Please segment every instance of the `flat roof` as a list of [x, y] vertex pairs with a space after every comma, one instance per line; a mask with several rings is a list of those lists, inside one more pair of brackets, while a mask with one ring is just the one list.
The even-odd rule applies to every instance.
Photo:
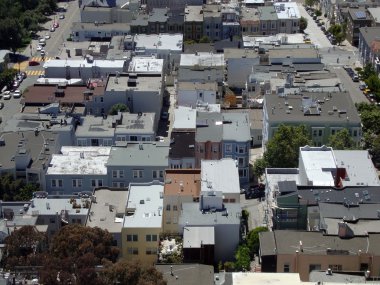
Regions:
[[32, 202], [27, 211], [26, 214], [34, 216], [37, 215], [45, 215], [56, 216], [59, 212], [59, 217], [57, 223], [59, 223], [61, 219], [61, 211], [66, 211], [69, 216], [86, 216], [89, 211], [89, 199], [79, 198], [74, 198], [75, 204], [82, 206], [79, 208], [74, 208], [74, 203], [72, 198], [53, 198], [47, 197], [49, 198], [36, 198], [32, 199]]
[[190, 195], [194, 197], [198, 197], [200, 193], [201, 173], [200, 169], [167, 169], [165, 177], [164, 196], [168, 195], [181, 196]]
[[[135, 183], [129, 185], [129, 191], [127, 207], [127, 213], [124, 217], [123, 228], [161, 228], [162, 226], [163, 200], [164, 184], [156, 181], [150, 183], [143, 183], [139, 184]], [[134, 215], [128, 215], [129, 210], [134, 209]]]
[[367, 8], [367, 10], [372, 17], [376, 23], [380, 23], [380, 7], [375, 7], [377, 8]]
[[129, 33], [131, 29], [130, 28], [130, 27], [133, 22], [129, 23], [109, 23], [98, 25], [100, 24], [95, 24], [94, 22], [88, 23], [77, 22], [73, 22], [71, 27], [72, 31], [100, 31], [98, 32], [105, 31], [110, 31], [108, 32], [118, 31], [116, 32], [122, 31], [126, 33]]
[[123, 219], [125, 212], [125, 208], [127, 203], [128, 191], [125, 189], [112, 189], [103, 188], [94, 190], [94, 195], [96, 198], [96, 203], [91, 203], [90, 212], [86, 222], [86, 226], [97, 227], [107, 230], [111, 233], [120, 233], [123, 226]]
[[215, 245], [215, 231], [214, 227], [194, 227], [190, 226], [188, 227], [184, 227], [183, 246], [183, 248], [200, 248], [204, 245]]
[[144, 166], [154, 166], [163, 167], [168, 166], [169, 144], [164, 142], [140, 142], [136, 143], [127, 143], [126, 146], [115, 146], [111, 147], [111, 152], [106, 166], [137, 166], [135, 167]]
[[242, 7], [241, 12], [241, 23], [242, 25], [247, 24], [255, 24], [259, 25], [260, 24], [259, 11], [257, 7]]
[[278, 18], [276, 11], [274, 6], [261, 6], [263, 7], [258, 7], [259, 15], [259, 19], [262, 21], [276, 21]]
[[197, 113], [196, 109], [190, 108], [192, 107], [181, 106], [177, 106], [174, 110], [174, 120], [172, 129], [174, 130], [193, 129], [195, 130], [196, 126], [196, 117]]
[[106, 164], [108, 160], [110, 155], [111, 147], [87, 147], [63, 146], [61, 149], [61, 154], [54, 154], [47, 170], [47, 175], [69, 175], [67, 174], [74, 175], [107, 175], [107, 169]]
[[195, 285], [193, 284], [202, 285], [214, 285], [214, 270], [213, 266], [200, 264], [155, 264], [155, 268], [162, 273], [165, 280], [167, 281], [167, 285], [178, 285], [179, 279], [181, 285]]
[[[379, 37], [380, 33], [380, 27], [376, 26], [374, 27], [363, 27], [359, 29], [359, 30], [362, 35], [368, 46], [371, 46], [372, 42], [376, 40], [379, 41], [380, 41]], [[378, 19], [380, 20], [380, 16]]]
[[253, 49], [245, 49], [231, 48], [227, 48], [225, 49], [224, 50], [224, 55], [226, 60], [230, 59], [234, 59], [238, 58], [239, 59], [254, 58], [258, 58], [259, 56], [259, 54]]
[[220, 160], [201, 160], [201, 171], [202, 175], [201, 184], [201, 191], [221, 191], [224, 193], [240, 193], [240, 186], [239, 179], [238, 168], [235, 161], [231, 158], [224, 158]]
[[178, 90], [200, 90], [217, 91], [218, 89], [217, 83], [215, 82], [178, 82], [177, 87]]
[[195, 66], [195, 65], [203, 67], [224, 67], [225, 63], [224, 62], [224, 54], [217, 54], [210, 52], [211, 53], [203, 52], [199, 52], [196, 54], [181, 54], [180, 64], [181, 68], [183, 66]]
[[185, 23], [188, 22], [203, 22], [203, 6], [190, 6], [190, 5], [185, 7], [185, 17], [184, 19]]
[[319, 55], [317, 50], [313, 48], [305, 47], [307, 48], [295, 48], [291, 46], [283, 46], [279, 48], [272, 48], [268, 50], [269, 57], [270, 59], [277, 58], [285, 59], [290, 57], [293, 58], [319, 58]]
[[277, 15], [279, 19], [299, 19], [300, 17], [300, 13], [296, 2], [283, 2], [279, 3], [275, 3], [273, 4], [275, 8]]
[[150, 50], [154, 49], [158, 51], [161, 50], [166, 50], [182, 52], [183, 42], [183, 34], [149, 34], [151, 35], [145, 34], [137, 34], [133, 37], [136, 45], [135, 47], [135, 51], [148, 49]]
[[279, 43], [285, 48], [287, 45], [292, 44], [304, 44], [304, 35], [300, 33], [294, 34], [285, 34], [281, 33], [279, 34], [266, 36], [258, 35], [247, 35], [242, 37], [243, 39], [243, 43], [244, 47], [251, 47], [260, 46], [264, 44], [268, 44]]
[[204, 142], [208, 141], [219, 142], [223, 139], [223, 130], [222, 117], [221, 113], [220, 113], [197, 112], [197, 123], [196, 136], [195, 138], [196, 142]]
[[193, 158], [195, 161], [195, 132], [176, 132], [172, 131], [170, 139], [171, 143], [170, 147], [169, 154], [170, 159], [174, 159]]
[[251, 140], [250, 125], [249, 113], [222, 113], [223, 117], [223, 121], [230, 122], [232, 123], [223, 123], [223, 141], [229, 141], [246, 142]]
[[[356, 124], [360, 127], [361, 120], [354, 104], [351, 98], [347, 92], [303, 92], [303, 96], [297, 95], [287, 95], [286, 97], [272, 96], [274, 95], [265, 96], [265, 106], [269, 121], [271, 122], [284, 123], [296, 123], [301, 124], [307, 122], [317, 122], [322, 124], [324, 122], [331, 122], [337, 126], [341, 126], [347, 124]], [[319, 115], [308, 115], [315, 105], [320, 105], [321, 111]], [[304, 106], [304, 112], [300, 112], [300, 106]], [[339, 111], [346, 112], [341, 115]], [[293, 107], [292, 111], [288, 106]], [[319, 100], [321, 104], [318, 103]]]
[[277, 285], [292, 285], [303, 284], [300, 279], [299, 273], [274, 273], [252, 272], [237, 272], [232, 273], [233, 285], [252, 285], [256, 284]]
[[94, 60], [91, 62], [85, 59], [84, 60], [68, 59], [55, 59], [47, 61], [46, 61], [43, 68], [65, 67], [80, 68], [78, 67], [85, 68], [90, 68], [95, 67], [102, 68], [106, 68], [123, 69], [125, 62], [124, 60]]
[[147, 73], [149, 73], [162, 74], [164, 61], [163, 59], [159, 59], [152, 57], [142, 57], [136, 56], [134, 57], [133, 57], [130, 63], [128, 68], [128, 72]]
[[128, 74], [122, 74], [119, 76], [114, 75], [110, 75], [107, 82], [106, 91], [119, 91], [125, 92], [130, 90], [139, 91], [153, 91], [160, 92], [162, 85], [162, 81], [163, 79], [161, 73], [149, 74], [140, 73], [137, 75], [137, 79], [133, 78], [136, 82], [136, 86], [128, 86], [129, 77], [132, 75]]

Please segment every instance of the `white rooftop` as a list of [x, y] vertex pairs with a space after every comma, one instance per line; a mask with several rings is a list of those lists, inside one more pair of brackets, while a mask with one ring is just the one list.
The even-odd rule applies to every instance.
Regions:
[[232, 284], [237, 285], [252, 285], [256, 284], [277, 285], [293, 285], [302, 284], [298, 273], [266, 273], [240, 272], [238, 273], [232, 273]]
[[[301, 161], [304, 168], [306, 177], [310, 184], [316, 186], [334, 186], [334, 178], [331, 171], [336, 169], [336, 164], [334, 154], [332, 148], [328, 147], [305, 147], [300, 149], [300, 176], [301, 174]], [[302, 177], [300, 181], [302, 184]]]
[[198, 52], [195, 54], [181, 54], [180, 65], [181, 66], [186, 66], [191, 67], [196, 65], [204, 67], [219, 67], [219, 68], [224, 66], [224, 54], [215, 54], [211, 52]]
[[52, 159], [47, 170], [47, 174], [53, 175], [62, 174], [92, 175], [106, 175], [107, 171], [106, 164], [108, 160], [111, 148], [112, 147], [90, 147], [68, 146], [64, 146], [60, 149], [62, 154], [53, 154]]
[[[123, 228], [161, 228], [162, 226], [163, 200], [164, 184], [157, 181], [154, 181], [150, 183], [143, 183], [139, 184], [135, 183], [131, 183], [129, 186], [129, 193], [127, 205], [127, 214], [124, 218]], [[134, 215], [128, 215], [128, 212], [133, 212], [134, 210]]]
[[86, 216], [90, 208], [82, 207], [86, 204], [81, 202], [81, 198], [75, 199], [76, 204], [81, 206], [81, 208], [73, 208], [73, 201], [69, 198], [34, 198], [26, 213], [26, 214], [34, 216], [35, 215], [55, 215], [59, 212], [59, 219], [61, 219], [60, 215], [62, 210], [66, 210], [68, 215], [79, 215]]
[[221, 112], [221, 108], [220, 104], [211, 104], [203, 102], [202, 103], [196, 105], [197, 112], [214, 112], [219, 113]]
[[215, 232], [214, 227], [194, 227], [190, 226], [188, 227], [184, 227], [183, 246], [183, 248], [201, 248], [203, 244], [204, 245], [215, 245]]
[[300, 33], [294, 34], [285, 34], [281, 33], [279, 34], [267, 36], [243, 36], [243, 44], [245, 48], [258, 46], [261, 44], [268, 44], [279, 43], [283, 45], [288, 44], [304, 44], [304, 35]]
[[91, 62], [85, 59], [79, 60], [72, 59], [68, 60], [67, 59], [57, 60], [53, 59], [53, 60], [46, 61], [44, 65], [44, 68], [57, 67], [65, 67], [67, 66], [80, 68], [78, 67], [87, 68], [95, 67], [104, 68], [113, 68], [118, 69], [116, 68], [122, 69], [124, 65], [125, 61], [123, 60], [94, 60]]
[[244, 3], [247, 4], [262, 4], [266, 2], [263, 0], [244, 0]]
[[195, 129], [196, 127], [196, 109], [192, 109], [191, 107], [179, 106], [174, 110], [174, 117], [173, 130], [184, 129]]
[[296, 2], [278, 2], [280, 3], [275, 3], [273, 4], [276, 11], [279, 19], [299, 19], [300, 17], [300, 13]]
[[143, 34], [138, 34], [134, 36], [135, 45], [136, 43], [135, 49], [136, 51], [141, 50], [146, 50], [146, 49], [150, 50], [154, 49], [155, 50], [166, 50], [182, 52], [183, 42], [183, 34], [149, 34], [151, 35]]
[[130, 63], [128, 68], [128, 72], [145, 73], [156, 73], [161, 74], [163, 69], [163, 59], [158, 59], [154, 57], [141, 57], [135, 56], [137, 57], [133, 57]]
[[224, 158], [220, 160], [201, 160], [201, 191], [221, 191], [224, 193], [240, 193], [240, 185], [239, 181], [238, 168], [235, 161], [231, 158]]

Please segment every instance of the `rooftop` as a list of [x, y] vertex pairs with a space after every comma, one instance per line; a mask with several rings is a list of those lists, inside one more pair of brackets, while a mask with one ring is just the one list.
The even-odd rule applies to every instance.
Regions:
[[48, 197], [46, 198], [34, 198], [26, 213], [27, 215], [36, 216], [45, 215], [52, 216], [56, 216], [59, 212], [59, 219], [61, 219], [61, 214], [63, 210], [70, 216], [74, 215], [86, 216], [89, 211], [89, 206], [90, 204], [89, 199], [79, 198], [52, 198]]
[[295, 34], [279, 34], [267, 36], [258, 35], [256, 36], [246, 35], [248, 36], [243, 36], [243, 44], [245, 48], [259, 46], [264, 44], [268, 44], [279, 43], [285, 47], [290, 44], [303, 44], [304, 42], [304, 38], [303, 34], [299, 33]]
[[265, 273], [259, 272], [261, 273], [245, 272], [240, 272], [238, 273], [232, 273], [233, 283], [235, 285], [253, 285], [257, 284], [276, 285], [300, 285], [303, 283], [300, 279], [299, 273]]
[[269, 121], [281, 123], [291, 123], [316, 122], [321, 123], [332, 122], [336, 125], [347, 124], [347, 123], [356, 124], [359, 126], [361, 121], [355, 106], [351, 98], [348, 93], [342, 92], [324, 93], [326, 92], [303, 92], [303, 96], [297, 95], [287, 95], [286, 97], [272, 96], [274, 95], [265, 96], [265, 107], [267, 110]]
[[295, 254], [296, 250], [300, 250], [300, 241], [302, 241], [303, 255], [326, 255], [335, 254], [339, 251], [341, 255], [345, 254], [350, 255], [358, 255], [359, 251], [375, 255], [380, 255], [380, 249], [377, 244], [380, 240], [380, 234], [369, 234], [369, 237], [356, 237], [349, 239], [342, 239], [337, 236], [324, 235], [320, 232], [309, 232], [285, 230], [278, 230], [271, 232], [263, 232], [259, 234], [261, 256], [265, 256], [290, 254]]
[[169, 157], [172, 159], [190, 158], [194, 158], [195, 156], [195, 132], [172, 132], [171, 135], [170, 139], [172, 143], [170, 144]]
[[223, 141], [229, 141], [246, 142], [251, 140], [250, 127], [250, 121], [248, 113], [223, 113], [223, 122], [229, 122], [223, 124]]
[[128, 70], [129, 72], [138, 73], [145, 73], [162, 74], [164, 60], [163, 59], [159, 59], [152, 57], [144, 57], [134, 56], [131, 61], [129, 65]]
[[165, 179], [166, 182], [164, 188], [164, 195], [175, 195], [175, 196], [179, 195], [181, 196], [186, 195], [190, 195], [194, 197], [198, 197], [200, 193], [201, 173], [200, 169], [167, 169]]
[[110, 92], [111, 91], [124, 92], [132, 90], [137, 91], [155, 91], [160, 92], [162, 85], [162, 77], [160, 72], [152, 74], [145, 74], [140, 72], [136, 75], [131, 73], [129, 74], [113, 75], [109, 75], [107, 83], [106, 91]]
[[371, 43], [375, 40], [380, 40], [380, 27], [376, 26], [377, 27], [363, 27], [359, 29], [362, 35], [368, 46], [371, 46]]
[[220, 160], [201, 160], [201, 170], [202, 176], [201, 181], [201, 191], [221, 191], [224, 193], [240, 193], [240, 186], [239, 179], [238, 168], [235, 161], [231, 158], [224, 158]]
[[[214, 270], [213, 266], [206, 265], [200, 264], [156, 264], [155, 268], [162, 273], [164, 278], [167, 282], [167, 285], [178, 285], [179, 281], [181, 285], [195, 285], [193, 284], [202, 285], [214, 285]], [[173, 277], [171, 272], [173, 272]]]
[[259, 17], [260, 21], [276, 21], [278, 18], [275, 7], [273, 6], [264, 6], [258, 8], [259, 12]]
[[125, 62], [124, 60], [96, 60], [90, 61], [86, 59], [82, 60], [70, 59], [53, 59], [55, 60], [50, 60], [45, 62], [44, 65], [44, 69], [48, 68], [57, 67], [86, 68], [98, 67], [99, 68], [116, 68], [123, 69]]
[[150, 50], [169, 50], [173, 52], [177, 51], [178, 52], [182, 52], [183, 42], [183, 34], [149, 34], [151, 35], [145, 34], [138, 34], [134, 36], [134, 40], [136, 45], [135, 48], [136, 52], [147, 49]]
[[94, 195], [96, 198], [96, 202], [91, 203], [90, 212], [86, 222], [86, 226], [94, 227], [98, 227], [102, 229], [107, 230], [111, 233], [120, 233], [123, 225], [123, 219], [127, 202], [128, 191], [124, 189], [118, 189], [113, 190], [104, 188], [94, 190]]
[[360, 8], [361, 9], [355, 8], [349, 8], [348, 11], [348, 13], [353, 20], [356, 21], [366, 21], [370, 20], [369, 14], [368, 14], [366, 9]]
[[300, 17], [300, 13], [296, 2], [283, 2], [279, 3], [275, 3], [273, 4], [276, 11], [277, 15], [279, 19], [299, 19]]
[[259, 54], [253, 49], [242, 49], [230, 48], [226, 48], [228, 49], [224, 49], [224, 56], [226, 60], [230, 59], [234, 59], [239, 58], [237, 59], [253, 58], [258, 58], [259, 56]]
[[110, 155], [111, 147], [84, 147], [66, 146], [61, 147], [61, 154], [54, 154], [48, 168], [47, 173], [49, 175], [58, 175], [60, 174], [65, 175], [69, 174], [73, 175], [106, 175], [107, 171], [106, 164], [108, 160]]
[[127, 207], [127, 213], [124, 218], [123, 227], [126, 228], [162, 228], [162, 223], [163, 201], [164, 184], [154, 181], [150, 183], [143, 183], [139, 184], [135, 183], [129, 185], [129, 191]]
[[205, 142], [207, 141], [218, 142], [222, 141], [223, 135], [223, 128], [222, 115], [219, 113], [197, 112], [197, 123], [196, 136], [195, 138], [196, 142]]
[[203, 22], [203, 7], [201, 6], [186, 6], [185, 11], [185, 20], [184, 18], [185, 23], [188, 22]]
[[216, 82], [178, 82], [177, 89], [180, 90], [198, 90], [217, 91], [218, 89], [218, 87]]
[[371, 17], [374, 19], [375, 23], [380, 23], [380, 7], [375, 7], [377, 8], [367, 8], [367, 10]]
[[258, 26], [260, 23], [259, 15], [258, 10], [257, 8], [245, 7], [243, 8], [242, 6], [241, 13], [241, 20], [242, 24], [247, 23], [257, 23]]
[[203, 52], [199, 52], [196, 54], [181, 54], [180, 65], [182, 67], [189, 67], [196, 66], [203, 67], [216, 68], [220, 68], [224, 67], [224, 55], [222, 54], [218, 54]]
[[195, 227], [189, 226], [191, 227], [184, 227], [183, 246], [183, 248], [202, 248], [203, 245], [215, 245], [215, 231], [214, 227]]
[[197, 112], [196, 109], [190, 108], [192, 107], [181, 106], [177, 106], [174, 110], [174, 120], [172, 129], [175, 130], [195, 130], [196, 126], [196, 116]]
[[168, 161], [169, 147], [168, 143], [154, 142], [142, 142], [138, 143], [127, 143], [126, 146], [112, 146], [107, 166], [156, 166], [163, 167], [168, 166]]
[[73, 22], [72, 27], [72, 31], [96, 31], [100, 32], [105, 31], [105, 32], [122, 31], [127, 33], [130, 32], [130, 23], [111, 23], [101, 24], [93, 22], [91, 23]]

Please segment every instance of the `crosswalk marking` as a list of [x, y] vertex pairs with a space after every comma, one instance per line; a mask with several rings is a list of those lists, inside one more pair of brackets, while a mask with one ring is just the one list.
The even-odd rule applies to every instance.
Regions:
[[47, 57], [41, 58], [43, 57], [34, 57], [30, 58], [30, 61], [36, 61], [38, 62], [47, 61], [55, 58], [53, 57]]
[[43, 75], [44, 73], [44, 71], [42, 70], [27, 70], [25, 71], [28, 76], [36, 76]]

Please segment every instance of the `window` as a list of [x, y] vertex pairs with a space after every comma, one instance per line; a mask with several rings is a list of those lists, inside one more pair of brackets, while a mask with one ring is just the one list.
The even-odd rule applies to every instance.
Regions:
[[104, 100], [104, 98], [102, 97], [100, 97], [100, 102], [103, 102]]
[[137, 139], [138, 141], [137, 136], [130, 136], [130, 141], [137, 141]]
[[146, 255], [153, 255], [157, 254], [157, 249], [155, 248], [146, 248]]
[[212, 147], [212, 151], [215, 153], [219, 152], [218, 151], [218, 145], [213, 145]]
[[124, 170], [113, 170], [112, 173], [112, 177], [115, 178], [124, 178]]
[[133, 255], [138, 255], [138, 248], [128, 248], [128, 254]]
[[53, 224], [55, 223], [55, 218], [50, 218], [50, 223]]
[[171, 207], [169, 203], [166, 207], [166, 211], [170, 211]]
[[288, 264], [284, 264], [283, 271], [284, 272], [290, 272], [290, 265]]
[[134, 234], [131, 234], [127, 235], [127, 241], [132, 242], [137, 242], [138, 240], [138, 235]]
[[173, 211], [177, 211], [178, 210], [177, 205], [173, 205]]
[[133, 178], [143, 178], [143, 170], [133, 170]]
[[149, 242], [156, 242], [157, 240], [157, 235], [152, 235], [148, 234], [147, 236], [146, 234], [146, 241]]
[[99, 187], [103, 186], [103, 180], [101, 179], [95, 179], [91, 180], [91, 183], [92, 187]]
[[246, 152], [246, 146], [239, 146], [238, 149], [238, 153], [242, 154]]
[[358, 130], [354, 130], [353, 132], [353, 136], [356, 137], [358, 132], [356, 131]]
[[333, 271], [342, 271], [342, 265], [336, 264], [332, 264], [327, 267], [329, 268]]
[[162, 170], [154, 170], [153, 173], [153, 178], [163, 178], [164, 176], [164, 171]]
[[199, 94], [200, 99], [201, 98], [203, 97], [203, 93], [201, 91]]
[[228, 152], [232, 152], [232, 145], [230, 144], [226, 144], [225, 147], [225, 151]]
[[87, 146], [87, 140], [85, 139], [77, 139], [77, 145], [80, 146]]
[[78, 188], [82, 187], [82, 179], [73, 179], [72, 181], [72, 185], [74, 188]]
[[245, 161], [244, 157], [239, 157], [238, 160], [238, 167], [243, 167], [245, 165]]
[[318, 136], [322, 136], [322, 132], [323, 134], [322, 130], [319, 130], [318, 132]]
[[117, 172], [118, 174], [117, 170], [113, 170], [112, 172], [112, 176], [113, 178], [117, 178]]
[[177, 216], [174, 216], [173, 219], [173, 224], [177, 224], [178, 223], [178, 219]]
[[54, 187], [63, 187], [63, 181], [60, 179], [53, 179], [51, 182], [51, 186]]
[[239, 169], [239, 177], [247, 177], [248, 176], [248, 172], [247, 169]]
[[310, 264], [309, 267], [309, 272], [313, 271], [317, 271], [321, 270], [321, 265], [319, 264]]
[[126, 136], [117, 136], [116, 140], [119, 141], [126, 141]]

